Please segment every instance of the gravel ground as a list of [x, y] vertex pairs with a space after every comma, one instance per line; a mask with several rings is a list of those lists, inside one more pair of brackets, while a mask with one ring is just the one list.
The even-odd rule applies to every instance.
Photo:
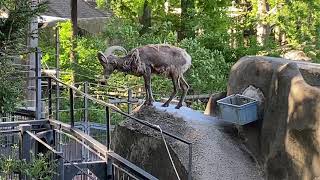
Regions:
[[[172, 122], [164, 127], [164, 123], [159, 123], [163, 129], [175, 129], [177, 135], [186, 139], [193, 143], [193, 156], [192, 161], [193, 165], [192, 169], [193, 179], [206, 180], [250, 180], [263, 179], [262, 173], [254, 161], [241, 147], [244, 147], [239, 142], [235, 136], [232, 136], [232, 125], [218, 120], [216, 117], [207, 116], [199, 112], [186, 107], [183, 107], [178, 110], [174, 109], [173, 105], [166, 108], [161, 107], [161, 103], [154, 103], [155, 108], [158, 110], [157, 113], [164, 112], [168, 112], [162, 114], [170, 114], [167, 119]], [[155, 117], [160, 116], [158, 114], [147, 112], [150, 116], [143, 119], [150, 119], [155, 125], [157, 121]], [[175, 142], [172, 147], [178, 152], [186, 150], [181, 149], [181, 145], [174, 146]], [[187, 157], [180, 157], [183, 164], [187, 165]], [[138, 113], [141, 119], [142, 115]], [[175, 116], [175, 120], [171, 118]], [[183, 154], [188, 155], [185, 153], [180, 153]]]

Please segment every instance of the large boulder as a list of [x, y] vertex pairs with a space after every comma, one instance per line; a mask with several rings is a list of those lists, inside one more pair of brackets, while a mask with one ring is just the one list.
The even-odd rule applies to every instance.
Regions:
[[[182, 107], [178, 110], [172, 105], [166, 108], [162, 107], [160, 103], [154, 103], [155, 107], [143, 107], [133, 114], [137, 117], [153, 124], [159, 125], [162, 129], [184, 139], [192, 142], [192, 179], [197, 180], [235, 179], [240, 180], [258, 180], [262, 179], [262, 174], [257, 165], [250, 157], [245, 148], [235, 137], [233, 133], [234, 129], [231, 124], [225, 123], [212, 116], [207, 116], [200, 112], [186, 107]], [[163, 142], [159, 133], [147, 127], [128, 119], [115, 128], [112, 142], [114, 151], [123, 157], [157, 177], [164, 180], [177, 179], [175, 175]], [[181, 179], [187, 179], [189, 156], [188, 146], [181, 142], [165, 136], [167, 142], [175, 164], [178, 170]]]
[[242, 58], [232, 67], [228, 83], [228, 95], [233, 94], [242, 93], [245, 89], [251, 85], [260, 89], [263, 93], [265, 97], [264, 114], [262, 120], [243, 126], [242, 129], [247, 145], [263, 165], [268, 179], [311, 179], [320, 178], [320, 90], [316, 87], [320, 85], [320, 65], [298, 61], [294, 62], [279, 58], [275, 58], [258, 56], [248, 56]]
[[[177, 179], [175, 172], [172, 166], [164, 143], [160, 133], [146, 126], [140, 124], [131, 119], [127, 119], [115, 127], [112, 142], [112, 149], [118, 154], [160, 179], [166, 179], [171, 180]], [[186, 131], [184, 126], [185, 122], [180, 118], [173, 118], [167, 114], [168, 115], [161, 114], [150, 107], [145, 107], [134, 114], [136, 117], [144, 119], [152, 118], [151, 123], [160, 119], [159, 125], [164, 129], [176, 129], [180, 135]], [[169, 145], [168, 147], [179, 175], [181, 179], [187, 179], [187, 173], [188, 161], [187, 157], [181, 159], [177, 154], [177, 150], [172, 147], [174, 144], [179, 150], [179, 143], [171, 138], [166, 137]], [[182, 154], [186, 155], [187, 151]]]

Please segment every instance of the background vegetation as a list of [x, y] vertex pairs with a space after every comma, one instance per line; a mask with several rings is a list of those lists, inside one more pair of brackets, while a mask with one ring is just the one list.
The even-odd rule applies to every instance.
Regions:
[[[103, 1], [97, 1], [97, 6], [102, 9], [112, 11], [115, 15], [107, 22], [104, 33], [94, 35], [90, 34], [79, 35], [77, 45], [77, 62], [71, 61], [70, 56], [72, 45], [71, 37], [72, 33], [71, 22], [60, 23], [61, 29], [60, 37], [61, 41], [61, 68], [63, 72], [62, 78], [66, 81], [73, 83], [72, 72], [77, 76], [76, 80], [79, 82], [83, 81], [96, 82], [97, 78], [101, 80], [102, 70], [96, 58], [96, 52], [112, 45], [121, 45], [128, 49], [147, 44], [168, 43], [185, 48], [193, 58], [193, 65], [187, 73], [187, 79], [191, 86], [190, 94], [200, 94], [216, 92], [225, 90], [229, 69], [240, 58], [246, 55], [259, 55], [278, 56], [292, 49], [302, 50], [315, 62], [319, 62], [320, 2], [315, 0], [306, 1], [300, 0], [247, 0], [225, 1], [215, 0], [209, 1], [201, 0], [113, 0], [107, 4]], [[55, 67], [54, 52], [54, 41], [52, 29], [41, 29], [40, 45], [44, 53], [44, 63], [49, 67]], [[126, 76], [121, 73], [114, 73], [109, 82], [109, 86], [128, 86], [141, 85], [142, 79], [131, 76]], [[8, 35], [8, 25], [11, 18], [1, 20], [1, 36], [2, 50], [10, 48], [7, 37], [11, 37], [11, 40], [16, 40], [23, 36], [25, 31], [18, 31], [19, 28], [13, 28], [17, 35]], [[171, 84], [169, 80], [155, 76], [152, 81], [155, 94], [161, 96], [169, 95], [171, 88]], [[6, 98], [2, 98], [2, 105], [6, 101], [12, 101], [9, 97], [19, 97], [12, 94], [21, 94], [20, 91], [13, 91], [9, 89], [0, 92], [8, 92]], [[29, 13], [26, 17], [17, 27], [24, 26], [33, 15]], [[19, 9], [11, 8], [13, 13]], [[10, 87], [19, 85], [0, 86], [1, 87]], [[12, 17], [18, 18], [11, 12]], [[7, 0], [0, 3], [11, 2]], [[10, 82], [0, 81], [6, 84]], [[20, 44], [14, 42], [10, 44]]]
[[45, 154], [32, 155], [31, 161], [27, 163], [25, 160], [21, 160], [16, 158], [19, 153], [18, 148], [15, 144], [10, 152], [10, 154], [1, 154], [0, 157], [0, 179], [13, 179], [12, 175], [15, 174], [20, 174], [29, 178], [29, 179], [44, 180], [51, 180], [56, 174], [55, 169], [57, 166], [55, 161], [50, 160], [50, 155], [49, 153], [44, 155]]
[[[60, 64], [63, 80], [70, 83], [76, 83], [84, 81], [96, 83], [97, 79], [101, 79], [102, 69], [96, 57], [96, 53], [112, 45], [120, 45], [130, 49], [147, 44], [166, 43], [185, 48], [192, 57], [192, 67], [187, 73], [186, 77], [191, 86], [189, 94], [202, 94], [226, 90], [227, 79], [230, 68], [238, 59], [246, 55], [258, 55], [279, 56], [292, 49], [302, 50], [315, 62], [320, 62], [320, 0], [241, 0], [230, 1], [216, 0], [110, 0], [108, 5], [105, 0], [97, 0], [97, 6], [102, 9], [112, 11], [114, 15], [106, 24], [105, 32], [98, 34], [79, 34], [77, 45], [77, 61], [71, 61], [70, 56], [72, 49], [72, 28], [70, 22], [60, 23], [61, 29], [60, 37], [61, 41], [61, 49]], [[25, 58], [28, 52], [34, 51], [25, 46], [26, 39], [32, 35], [27, 33], [27, 28], [30, 20], [44, 10], [42, 4], [33, 11], [30, 7], [30, 1], [24, 0], [0, 0], [0, 11], [7, 10], [9, 13], [7, 18], [0, 17], [0, 113], [13, 111], [23, 96], [23, 82], [22, 75], [17, 74], [12, 62]], [[49, 178], [54, 174], [45, 157], [38, 155], [30, 165], [22, 161], [0, 156], [0, 173], [7, 175], [15, 171], [40, 179], [41, 178]], [[55, 67], [53, 29], [42, 29], [40, 36], [40, 45], [43, 51], [43, 67]], [[109, 86], [117, 87], [142, 85], [142, 79], [132, 76], [126, 76], [121, 73], [114, 73], [109, 81]], [[171, 84], [169, 80], [155, 76], [152, 81], [155, 95], [161, 97], [168, 95], [171, 90]], [[101, 122], [105, 117], [103, 109], [95, 105], [90, 105], [98, 111], [89, 114], [91, 120]], [[63, 109], [68, 109], [68, 101], [64, 101], [60, 104]], [[200, 103], [196, 102], [191, 106], [195, 108], [204, 108]], [[75, 108], [80, 108], [84, 101], [79, 99]], [[76, 119], [80, 120], [84, 114], [76, 113]], [[62, 113], [62, 118], [67, 117], [68, 113]], [[113, 120], [118, 120], [122, 118], [114, 116]], [[72, 79], [72, 73], [78, 77]], [[65, 97], [68, 92], [62, 92]], [[76, 79], [78, 82], [71, 82]]]
[[[147, 44], [166, 43], [172, 44], [186, 49], [192, 57], [192, 67], [187, 73], [187, 80], [191, 86], [190, 94], [203, 94], [226, 90], [227, 77], [231, 66], [240, 58], [246, 55], [256, 55], [279, 56], [292, 49], [302, 50], [315, 62], [319, 62], [320, 2], [315, 0], [308, 1], [298, 0], [248, 0], [226, 1], [214, 0], [210, 1], [202, 0], [172, 0], [168, 1], [144, 0], [112, 0], [109, 5], [97, 0], [98, 7], [111, 10], [115, 14], [106, 24], [105, 32], [97, 35], [85, 35], [79, 36], [77, 49], [79, 62], [75, 64], [68, 59], [71, 49], [71, 26], [70, 22], [60, 24], [62, 28], [61, 35], [62, 48], [61, 63], [62, 68], [67, 72], [63, 77], [66, 81], [72, 81], [71, 72], [76, 71], [78, 81], [94, 81], [102, 76], [102, 70], [96, 58], [96, 52], [112, 45], [120, 45], [130, 49]], [[129, 75], [125, 76], [121, 73], [114, 73], [108, 82], [110, 86], [131, 86], [143, 83], [141, 79]], [[152, 81], [155, 94], [161, 96], [167, 96], [171, 90], [171, 84], [169, 80], [155, 76]], [[46, 39], [41, 43], [46, 53], [44, 61], [54, 66], [53, 50]]]
[[4, 112], [9, 112], [13, 110], [16, 105], [21, 99], [23, 94], [22, 93], [23, 82], [21, 78], [22, 74], [17, 73], [16, 69], [12, 64], [16, 61], [23, 58], [30, 49], [27, 48], [25, 42], [26, 38], [30, 37], [30, 34], [27, 34], [26, 28], [32, 17], [35, 17], [36, 15], [44, 10], [44, 4], [40, 4], [36, 9], [32, 10], [29, 1], [22, 1], [2, 0], [0, 3], [0, 9], [1, 11], [5, 10], [9, 13], [7, 18], [0, 17], [0, 114]]

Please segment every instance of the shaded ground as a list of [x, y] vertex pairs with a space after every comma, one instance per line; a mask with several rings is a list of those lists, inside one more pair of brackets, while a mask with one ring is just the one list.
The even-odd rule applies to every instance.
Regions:
[[[164, 130], [165, 130], [190, 141], [193, 143], [193, 166], [192, 170], [193, 174], [193, 179], [205, 179], [209, 180], [218, 179], [241, 179], [245, 180], [258, 179], [263, 179], [261, 171], [247, 153], [241, 148], [242, 146], [233, 135], [233, 126], [230, 124], [226, 124], [214, 117], [204, 115], [200, 112], [184, 107], [179, 110], [174, 109], [174, 105], [167, 108], [162, 108], [159, 103], [154, 103], [155, 107], [143, 107], [134, 115], [139, 118], [160, 126]], [[175, 141], [168, 137], [165, 139], [168, 141], [182, 163], [187, 169], [188, 159], [187, 146], [183, 145], [181, 142]], [[130, 127], [143, 133], [160, 138], [159, 134], [149, 128], [137, 124], [132, 121], [126, 121], [126, 127]]]

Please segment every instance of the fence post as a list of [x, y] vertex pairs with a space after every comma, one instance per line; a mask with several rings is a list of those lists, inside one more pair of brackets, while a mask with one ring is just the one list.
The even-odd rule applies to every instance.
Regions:
[[[90, 127], [88, 119], [89, 110], [88, 109], [88, 99], [85, 95], [84, 97], [84, 132], [89, 135], [90, 135]], [[89, 158], [89, 150], [87, 148], [83, 147], [82, 148], [82, 157], [83, 159], [88, 160]], [[84, 93], [88, 94], [88, 82], [86, 82], [88, 81], [84, 82]], [[88, 171], [87, 171], [88, 173], [90, 172]]]
[[[88, 100], [86, 96], [84, 96], [84, 119], [85, 129], [85, 133], [89, 135], [90, 133], [89, 123], [88, 118], [89, 113], [88, 108]], [[88, 82], [86, 82], [88, 81], [84, 82], [84, 93], [88, 94]]]
[[[29, 163], [31, 159], [30, 153], [31, 149], [31, 138], [27, 132], [31, 130], [31, 125], [27, 124], [21, 124], [23, 125], [19, 125], [20, 133], [20, 138], [19, 136], [20, 142], [20, 159], [25, 159], [26, 162]], [[25, 177], [21, 179], [29, 179], [28, 177], [24, 176]]]
[[[108, 152], [110, 149], [111, 140], [110, 131], [110, 124], [111, 118], [110, 109], [107, 105], [106, 108], [106, 128], [107, 132], [106, 133], [107, 137], [106, 140]], [[112, 164], [112, 160], [110, 158], [107, 158], [107, 178], [108, 180], [112, 180], [113, 178]], [[108, 157], [108, 153], [107, 156]]]
[[36, 61], [35, 65], [36, 83], [36, 118], [37, 120], [41, 119], [41, 109], [42, 111], [41, 104], [41, 72], [41, 52], [39, 48], [37, 46], [35, 54]]
[[132, 90], [130, 87], [128, 90], [128, 113], [129, 115], [132, 111]]
[[112, 158], [111, 160], [108, 156], [107, 161], [107, 180], [113, 180], [114, 179], [113, 176], [114, 176], [113, 171], [112, 162]]
[[47, 80], [48, 80], [48, 107], [49, 119], [53, 118], [52, 117], [52, 80], [49, 76]]
[[[59, 80], [60, 76], [60, 66], [59, 68], [60, 61], [59, 57], [60, 49], [60, 44], [59, 33], [60, 27], [58, 26], [57, 25], [55, 33], [56, 43], [55, 51], [56, 67], [56, 76]], [[59, 120], [60, 118], [59, 114], [60, 104], [60, 93], [59, 82], [56, 82], [56, 120]]]
[[70, 124], [73, 129], [74, 126], [74, 98], [73, 89], [71, 88], [69, 88], [70, 105], [70, 118], [71, 122]]
[[59, 152], [56, 154], [57, 158], [57, 171], [56, 180], [64, 180], [64, 165], [63, 156], [63, 152]]

